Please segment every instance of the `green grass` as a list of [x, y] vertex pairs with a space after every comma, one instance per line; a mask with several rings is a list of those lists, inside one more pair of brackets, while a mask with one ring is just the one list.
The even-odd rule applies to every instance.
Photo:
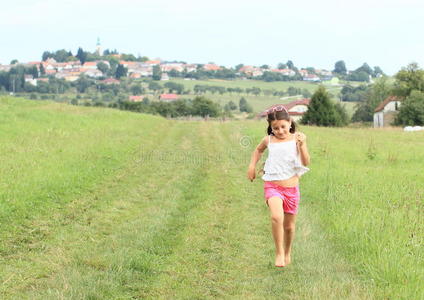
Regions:
[[1, 226], [0, 291], [3, 299], [241, 299], [421, 299], [424, 294], [420, 284], [423, 279], [423, 174], [423, 132], [405, 133], [399, 130], [334, 129], [302, 127], [308, 138], [312, 158], [311, 171], [303, 177], [301, 187], [302, 197], [293, 254], [293, 264], [281, 271], [272, 266], [274, 248], [270, 231], [270, 223], [260, 179], [250, 183], [246, 178], [246, 170], [252, 149], [263, 135], [266, 126], [263, 121], [211, 122], [184, 122], [107, 109], [69, 106], [55, 103], [26, 101], [13, 98], [0, 98], [0, 172], [1, 176], [0, 203]]
[[244, 89], [255, 87], [261, 88], [263, 90], [267, 90], [286, 91], [291, 86], [297, 88], [306, 89], [312, 92], [317, 88], [318, 84], [301, 81], [288, 81], [268, 82], [257, 80], [220, 80], [216, 79], [204, 80], [193, 80], [173, 79], [169, 81], [171, 81], [182, 84], [184, 85], [186, 89], [193, 89], [195, 85], [202, 85], [219, 86], [229, 88], [236, 88], [236, 87]]

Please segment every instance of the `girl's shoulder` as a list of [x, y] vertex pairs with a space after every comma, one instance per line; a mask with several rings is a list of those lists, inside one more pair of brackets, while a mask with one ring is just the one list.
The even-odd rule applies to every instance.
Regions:
[[268, 146], [269, 143], [271, 138], [271, 135], [266, 135], [266, 137], [265, 135], [261, 141], [261, 143], [262, 143], [267, 146]]

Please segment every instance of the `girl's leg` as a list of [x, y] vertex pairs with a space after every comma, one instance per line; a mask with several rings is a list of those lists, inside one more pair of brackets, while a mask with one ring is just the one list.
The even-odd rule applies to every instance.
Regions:
[[276, 253], [275, 266], [285, 266], [284, 249], [283, 245], [284, 237], [284, 232], [283, 228], [284, 218], [282, 203], [282, 199], [278, 197], [272, 197], [268, 199], [268, 205], [270, 210], [272, 227], [272, 233], [276, 249]]
[[295, 227], [296, 215], [290, 214], [285, 213], [284, 216], [284, 247], [285, 265], [286, 265], [290, 264], [291, 260], [291, 248], [295, 233]]

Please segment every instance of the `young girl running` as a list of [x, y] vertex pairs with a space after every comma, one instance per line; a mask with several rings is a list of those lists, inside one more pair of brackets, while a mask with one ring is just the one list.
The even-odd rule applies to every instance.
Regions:
[[252, 181], [256, 178], [255, 173], [256, 164], [267, 147], [269, 152], [264, 168], [264, 174], [262, 178], [264, 181], [264, 191], [265, 199], [270, 211], [272, 227], [272, 233], [276, 249], [275, 267], [283, 267], [291, 263], [291, 248], [294, 237], [296, 216], [300, 199], [299, 186], [299, 180], [300, 176], [309, 170], [306, 166], [310, 163], [310, 158], [307, 147], [305, 134], [295, 131], [295, 125], [284, 106], [278, 106], [267, 113], [268, 129], [268, 135], [264, 137], [252, 154], [251, 161], [248, 170], [248, 179]]

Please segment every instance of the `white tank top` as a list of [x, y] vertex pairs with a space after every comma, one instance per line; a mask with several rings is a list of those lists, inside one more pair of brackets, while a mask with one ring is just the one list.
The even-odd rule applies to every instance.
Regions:
[[265, 163], [264, 170], [265, 175], [261, 176], [264, 181], [285, 180], [290, 178], [296, 175], [301, 176], [310, 169], [302, 165], [298, 151], [295, 139], [285, 142], [271, 143], [271, 136], [269, 136], [268, 149], [268, 157]]

